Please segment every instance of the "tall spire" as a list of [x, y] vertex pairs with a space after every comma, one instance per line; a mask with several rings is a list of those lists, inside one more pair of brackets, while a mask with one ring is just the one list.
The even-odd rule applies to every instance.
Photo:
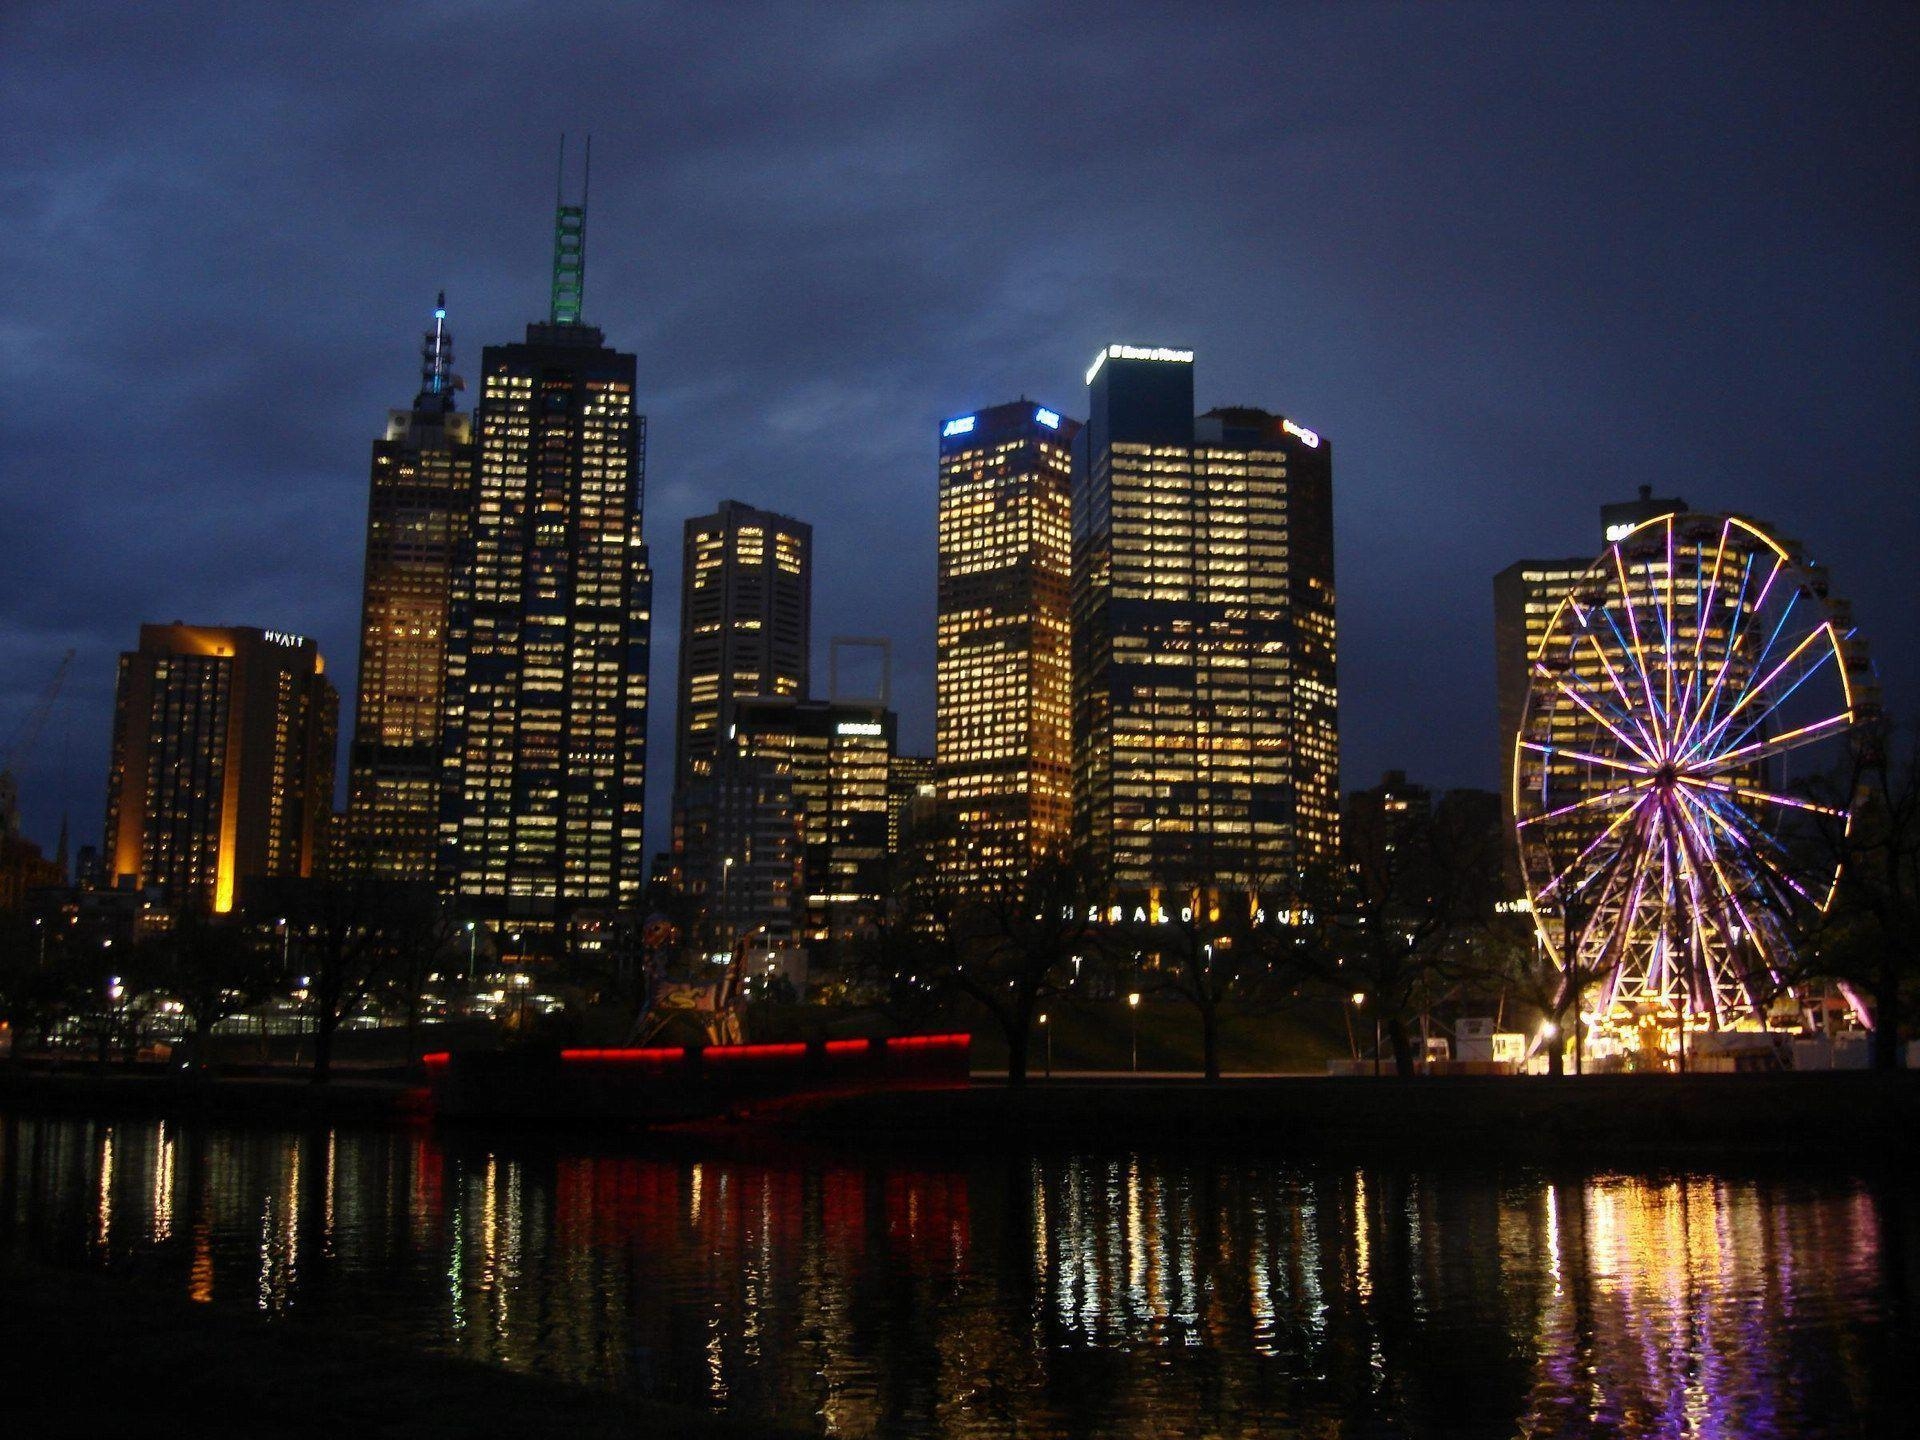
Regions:
[[422, 386], [415, 403], [415, 410], [451, 412], [455, 407], [452, 344], [451, 332], [446, 328], [446, 298], [444, 290], [438, 293], [433, 314], [434, 327], [424, 333], [422, 349]]
[[585, 251], [584, 237], [588, 191], [590, 187], [591, 135], [587, 136], [581, 196], [578, 205], [565, 202], [565, 133], [560, 140], [559, 175], [556, 188], [555, 231], [550, 320], [555, 324], [580, 324], [584, 289]]

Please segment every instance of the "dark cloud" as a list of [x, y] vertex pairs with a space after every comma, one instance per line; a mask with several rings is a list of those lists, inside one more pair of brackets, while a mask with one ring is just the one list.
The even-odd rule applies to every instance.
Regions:
[[60, 721], [26, 773], [28, 823], [48, 837], [68, 807], [82, 839], [98, 829], [114, 656], [152, 618], [262, 624], [313, 632], [351, 691], [368, 441], [413, 391], [415, 332], [444, 284], [463, 371], [543, 309], [556, 133], [595, 132], [587, 313], [639, 359], [650, 431], [648, 526], [660, 575], [654, 683], [671, 701], [680, 520], [732, 494], [815, 522], [820, 645], [831, 633], [891, 632], [906, 739], [930, 747], [934, 440], [938, 419], [1023, 392], [1077, 414], [1086, 359], [1114, 337], [1194, 346], [1201, 400], [1282, 407], [1336, 443], [1347, 782], [1399, 764], [1441, 785], [1494, 783], [1489, 576], [1515, 557], [1595, 549], [1596, 506], [1644, 484], [1774, 520], [1827, 562], [1872, 639], [1895, 707], [1912, 714], [1916, 621], [1907, 575], [1916, 504], [1920, 55], [1911, 7], [1620, 6], [564, 6], [532, 4], [12, 6], [0, 20], [0, 462], [0, 736], [9, 733], [68, 645], [80, 652]]

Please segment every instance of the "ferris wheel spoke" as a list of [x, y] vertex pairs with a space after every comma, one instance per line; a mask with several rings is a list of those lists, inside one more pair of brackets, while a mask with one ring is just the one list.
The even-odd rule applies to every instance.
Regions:
[[[1620, 547], [1617, 543], [1612, 548], [1616, 573], [1619, 580], [1622, 604], [1625, 609], [1632, 641], [1630, 647], [1649, 708], [1655, 720], [1655, 733], [1665, 733], [1666, 721], [1656, 696], [1647, 666], [1632, 587]], [[1620, 637], [1617, 623], [1609, 612], [1608, 619], [1624, 648], [1629, 648], [1625, 637]]]
[[1737, 784], [1731, 781], [1717, 782], [1693, 775], [1683, 775], [1678, 777], [1681, 784], [1737, 799], [1765, 803], [1824, 815], [1836, 818], [1845, 818], [1848, 812], [1842, 808], [1812, 801], [1799, 797]]
[[1738, 747], [1760, 728], [1780, 707], [1831, 659], [1838, 659], [1837, 645], [1822, 650], [1816, 658], [1802, 670], [1786, 688], [1768, 704], [1766, 708], [1742, 729], [1740, 733], [1725, 748]]
[[1539, 661], [1533, 666], [1534, 676], [1546, 680], [1583, 710], [1611, 734], [1625, 747], [1650, 765], [1655, 763], [1652, 755], [1645, 750], [1597, 709], [1582, 693]]
[[1737, 852], [1759, 866], [1761, 875], [1770, 875], [1776, 883], [1811, 905], [1817, 903], [1807, 891], [1785, 868], [1792, 858], [1777, 839], [1763, 830], [1735, 806], [1721, 807], [1684, 789], [1677, 792], [1686, 798], [1698, 812], [1733, 841]]
[[1538, 741], [1522, 740], [1519, 746], [1548, 756], [1557, 755], [1572, 759], [1600, 765], [1608, 768], [1627, 772], [1643, 777], [1651, 775], [1653, 771], [1650, 766], [1633, 764], [1613, 758]]
[[1591, 645], [1621, 703], [1621, 714], [1629, 719], [1641, 736], [1644, 743], [1642, 753], [1649, 756], [1658, 748], [1643, 719], [1634, 712], [1633, 702], [1600, 641], [1597, 632], [1590, 628], [1584, 631], [1585, 637]]
[[1553, 810], [1521, 818], [1516, 821], [1516, 828], [1521, 829], [1557, 819], [1582, 810], [1599, 806], [1603, 807], [1610, 801], [1618, 801], [1625, 797], [1636, 795], [1641, 787], [1634, 785], [1623, 785], [1607, 790], [1598, 792]]
[[1692, 767], [1694, 775], [1711, 775], [1742, 766], [1755, 764], [1762, 760], [1816, 743], [1834, 733], [1838, 728], [1850, 725], [1853, 720], [1853, 712], [1849, 711], [1811, 724], [1805, 725], [1769, 740], [1717, 755], [1710, 762]]
[[1743, 617], [1759, 613], [1784, 562], [1778, 557], [1751, 608], [1746, 603], [1755, 556], [1749, 552], [1743, 565], [1740, 590], [1732, 605], [1727, 636], [1715, 678], [1683, 731], [1683, 744], [1692, 742], [1702, 724], [1711, 724], [1717, 717], [1718, 705], [1734, 661], [1748, 636], [1741, 626]]
[[[1772, 688], [1773, 684], [1814, 641], [1824, 636], [1830, 637], [1830, 622], [1809, 631], [1794, 647], [1762, 680], [1746, 689], [1737, 703], [1707, 731], [1696, 738], [1685, 754], [1695, 754], [1711, 746], [1730, 729], [1735, 718]], [[1806, 678], [1824, 664], [1824, 657], [1795, 680], [1785, 693], [1772, 700], [1756, 721], [1764, 720]]]
[[[1709, 836], [1694, 830], [1684, 806], [1676, 807], [1676, 833], [1689, 857], [1695, 915], [1704, 917], [1719, 936], [1728, 957], [1729, 979], [1748, 991], [1750, 1001], [1757, 1005], [1757, 998], [1737, 966], [1739, 939], [1727, 916], [1728, 909], [1738, 916], [1745, 932], [1754, 933], [1752, 921], [1740, 901], [1739, 891], [1722, 866]], [[1700, 974], [1706, 993], [1712, 998], [1717, 1022], [1720, 1005], [1719, 978], [1713, 972], [1711, 954], [1702, 937]], [[1712, 875], [1719, 886], [1719, 894], [1710, 901], [1701, 888], [1706, 880], [1702, 870]]]
[[1536, 905], [1548, 899], [1573, 872], [1582, 866], [1590, 855], [1613, 837], [1627, 821], [1639, 811], [1644, 801], [1644, 795], [1641, 800], [1623, 811], [1564, 868], [1529, 898]]

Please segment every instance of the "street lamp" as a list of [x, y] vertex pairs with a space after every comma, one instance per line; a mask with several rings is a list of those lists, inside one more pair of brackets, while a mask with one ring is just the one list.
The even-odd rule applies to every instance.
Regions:
[[1052, 1050], [1051, 1033], [1048, 1013], [1042, 1012], [1038, 1018], [1045, 1037], [1045, 1072], [1046, 1078], [1050, 1079], [1052, 1071]]
[[469, 920], [465, 925], [469, 941], [469, 961], [467, 973], [467, 979], [469, 990], [474, 986], [475, 976], [477, 934], [475, 921]]
[[1137, 1073], [1138, 1067], [1138, 1044], [1137, 1015], [1140, 998], [1140, 993], [1135, 991], [1128, 994], [1127, 1001], [1129, 1009], [1131, 1040], [1131, 1069]]
[[[1375, 1042], [1373, 1060], [1373, 1072], [1377, 1078], [1381, 1072], [1381, 1022], [1377, 1008], [1374, 1016]], [[1367, 998], [1364, 992], [1355, 992], [1351, 998], [1356, 1009], [1363, 1009]]]

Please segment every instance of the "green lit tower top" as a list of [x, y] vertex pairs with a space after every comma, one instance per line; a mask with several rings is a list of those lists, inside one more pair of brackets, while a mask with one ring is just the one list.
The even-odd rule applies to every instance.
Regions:
[[591, 136], [586, 137], [581, 196], [578, 204], [568, 204], [565, 198], [565, 134], [560, 141], [559, 174], [556, 189], [555, 229], [550, 318], [552, 324], [580, 324], [581, 320], [584, 286], [585, 255], [584, 236], [588, 192], [590, 188]]

